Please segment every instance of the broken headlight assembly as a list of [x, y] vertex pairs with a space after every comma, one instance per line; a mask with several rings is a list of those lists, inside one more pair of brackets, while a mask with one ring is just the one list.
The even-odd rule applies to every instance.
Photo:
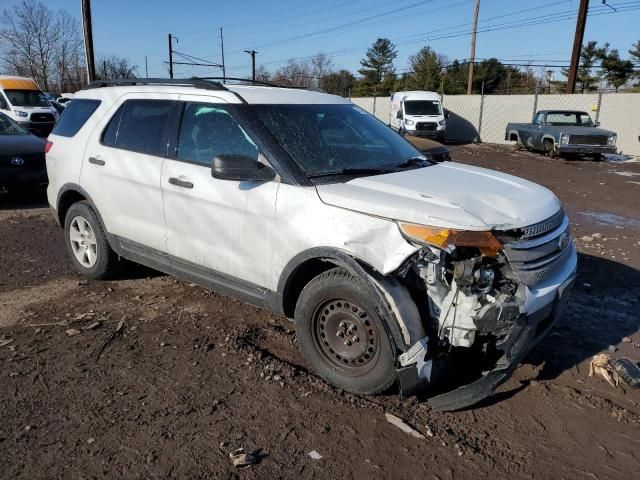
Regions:
[[423, 255], [415, 264], [416, 273], [424, 282], [428, 299], [431, 338], [436, 338], [443, 345], [458, 347], [472, 347], [478, 335], [484, 339], [502, 336], [513, 324], [520, 314], [522, 302], [517, 295], [519, 284], [513, 276], [511, 268], [502, 254], [503, 242], [490, 231], [472, 231], [442, 228], [408, 223], [399, 223], [399, 227], [407, 240], [422, 247]]
[[502, 242], [489, 231], [474, 231], [450, 229], [422, 225], [409, 223], [399, 223], [399, 227], [404, 236], [411, 241], [424, 245], [430, 245], [446, 251], [452, 247], [471, 247], [478, 248], [483, 255], [495, 257], [502, 246]]

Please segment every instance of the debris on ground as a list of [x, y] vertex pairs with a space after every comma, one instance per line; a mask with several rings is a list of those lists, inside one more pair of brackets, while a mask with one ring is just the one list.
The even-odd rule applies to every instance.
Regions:
[[65, 333], [70, 337], [75, 336], [81, 333], [81, 331], [77, 329], [73, 328], [71, 328], [65, 331]]
[[4, 347], [4, 346], [8, 345], [14, 341], [13, 338], [10, 338], [6, 339], [0, 340], [0, 347]]
[[239, 448], [229, 454], [231, 460], [234, 465], [237, 469], [247, 468], [255, 464], [257, 459], [253, 454], [245, 453], [243, 448]]
[[623, 343], [632, 343], [632, 341], [631, 337], [625, 336], [627, 337], [623, 337], [622, 340]]
[[607, 354], [597, 354], [592, 359], [590, 363], [589, 377], [596, 376], [602, 378], [615, 388], [619, 385], [619, 374], [610, 366], [609, 361], [611, 360], [611, 356]]
[[312, 451], [308, 453], [308, 456], [312, 458], [314, 460], [319, 460], [323, 458], [321, 454], [319, 454], [316, 450], [312, 450]]
[[122, 330], [125, 322], [126, 316], [125, 315], [119, 322], [115, 330], [107, 339], [102, 345], [98, 351], [96, 357], [95, 361], [98, 361], [102, 353], [107, 346], [114, 340], [122, 335]]
[[101, 323], [100, 321], [96, 321], [84, 327], [83, 326], [83, 330], [92, 330], [97, 328], [100, 327]]
[[609, 365], [617, 375], [625, 381], [631, 388], [640, 388], [640, 366], [631, 359], [622, 357], [624, 358], [610, 359], [609, 361]]
[[426, 437], [421, 433], [408, 425], [405, 421], [398, 417], [392, 414], [386, 413], [385, 416], [388, 422], [394, 425], [404, 432], [409, 434], [416, 438], [421, 439], [426, 439]]

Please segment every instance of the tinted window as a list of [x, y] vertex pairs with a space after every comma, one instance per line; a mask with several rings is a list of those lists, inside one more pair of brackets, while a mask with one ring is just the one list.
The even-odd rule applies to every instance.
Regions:
[[120, 108], [112, 118], [103, 134], [102, 141], [105, 145], [157, 156], [164, 156], [166, 151], [167, 129], [171, 121], [171, 115], [176, 102], [161, 100], [128, 100]]
[[191, 103], [187, 103], [185, 107], [179, 136], [177, 153], [178, 159], [206, 165], [211, 165], [213, 158], [221, 154], [238, 154], [245, 155], [257, 160], [258, 154], [258, 148], [231, 115], [226, 106], [222, 105]]
[[51, 134], [67, 137], [73, 137], [82, 127], [95, 111], [101, 103], [99, 100], [78, 99], [69, 103], [67, 107], [62, 113]]
[[7, 116], [1, 113], [0, 114], [0, 135], [29, 135], [29, 132], [17, 123]]

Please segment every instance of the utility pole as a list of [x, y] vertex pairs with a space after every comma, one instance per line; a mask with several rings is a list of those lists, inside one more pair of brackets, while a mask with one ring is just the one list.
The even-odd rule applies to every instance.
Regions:
[[175, 39], [178, 40], [177, 37], [174, 37], [169, 32], [168, 37], [169, 57], [169, 78], [173, 80], [173, 57], [172, 42], [173, 38], [177, 38]]
[[254, 50], [245, 50], [245, 52], [252, 56], [252, 80], [255, 81], [256, 79], [256, 68], [255, 57], [258, 52]]
[[579, 10], [577, 20], [572, 53], [571, 63], [568, 76], [567, 89], [568, 94], [574, 94], [577, 77], [577, 72], [579, 65], [580, 54], [582, 46], [588, 12], [589, 0], [580, 0]]
[[146, 55], [145, 57], [145, 78], [149, 78], [148, 71], [148, 60]]
[[222, 66], [223, 84], [226, 80], [226, 73], [225, 64], [224, 49], [223, 30], [221, 26], [220, 28], [220, 32], [221, 52], [221, 64]]
[[468, 74], [468, 80], [467, 95], [471, 95], [472, 91], [473, 77], [475, 57], [476, 38], [477, 30], [478, 16], [479, 12], [480, 0], [475, 0], [474, 19], [472, 35], [469, 67]]
[[91, 17], [90, 0], [82, 0], [81, 4], [85, 50], [87, 69], [88, 84], [96, 79], [93, 43]]

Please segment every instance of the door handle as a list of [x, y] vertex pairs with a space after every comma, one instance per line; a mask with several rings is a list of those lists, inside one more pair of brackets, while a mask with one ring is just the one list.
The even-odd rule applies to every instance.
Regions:
[[88, 162], [89, 160], [89, 163], [100, 166], [104, 166], [106, 162], [104, 160], [94, 157], [89, 157]]
[[168, 181], [170, 184], [184, 188], [187, 188], [192, 189], [195, 185], [191, 182], [183, 180], [178, 179], [180, 178], [170, 177]]

